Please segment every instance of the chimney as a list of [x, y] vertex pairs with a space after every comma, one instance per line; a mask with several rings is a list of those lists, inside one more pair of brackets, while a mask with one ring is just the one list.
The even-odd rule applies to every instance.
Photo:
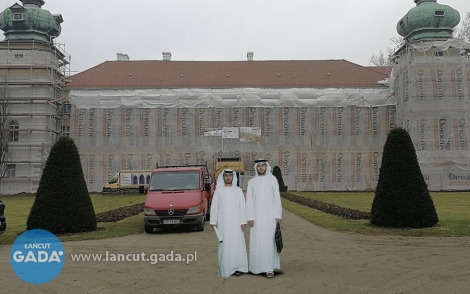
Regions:
[[247, 61], [253, 61], [254, 52], [247, 52]]
[[163, 61], [171, 61], [171, 52], [162, 52], [163, 57]]
[[117, 61], [129, 61], [130, 59], [128, 55], [126, 54], [121, 53], [117, 53]]

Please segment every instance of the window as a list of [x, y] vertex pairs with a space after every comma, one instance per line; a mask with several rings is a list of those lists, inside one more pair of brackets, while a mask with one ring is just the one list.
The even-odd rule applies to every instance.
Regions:
[[435, 10], [434, 12], [434, 16], [438, 16], [440, 17], [445, 16], [445, 11], [443, 10]]
[[172, 191], [177, 190], [185, 190], [198, 189], [200, 181], [198, 176], [200, 176], [198, 171], [181, 171], [177, 172], [158, 172], [152, 173], [152, 180], [151, 178], [152, 187], [149, 189], [152, 191], [163, 191], [168, 190]]
[[69, 103], [64, 103], [62, 106], [62, 114], [70, 114], [71, 112], [71, 104]]
[[18, 122], [13, 120], [13, 121], [10, 122], [10, 125], [9, 130], [10, 128], [9, 137], [9, 141], [18, 141], [19, 137], [19, 133], [18, 128], [19, 130], [19, 126]]
[[15, 59], [20, 59], [24, 57], [24, 55], [22, 54], [15, 54]]
[[13, 13], [13, 21], [20, 21], [24, 20], [24, 18], [23, 13]]
[[5, 177], [7, 178], [11, 178], [15, 177], [16, 171], [16, 164], [7, 164], [6, 170], [5, 173]]
[[443, 52], [434, 52], [434, 56], [439, 57], [443, 56]]
[[62, 126], [61, 129], [61, 135], [64, 136], [70, 136], [70, 126]]

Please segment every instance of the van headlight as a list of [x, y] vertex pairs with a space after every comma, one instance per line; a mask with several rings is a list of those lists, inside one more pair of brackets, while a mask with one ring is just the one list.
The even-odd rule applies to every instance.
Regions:
[[187, 214], [191, 214], [198, 213], [200, 210], [200, 205], [192, 207], [190, 207], [187, 212]]
[[145, 207], [144, 210], [144, 214], [147, 215], [156, 215], [155, 211], [151, 208]]

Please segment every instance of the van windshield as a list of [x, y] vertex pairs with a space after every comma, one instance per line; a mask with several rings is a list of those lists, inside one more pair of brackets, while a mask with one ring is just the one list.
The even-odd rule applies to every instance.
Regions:
[[164, 191], [187, 190], [192, 190], [199, 189], [199, 185], [200, 181], [198, 171], [177, 171], [175, 172], [156, 172], [152, 173], [150, 191]]

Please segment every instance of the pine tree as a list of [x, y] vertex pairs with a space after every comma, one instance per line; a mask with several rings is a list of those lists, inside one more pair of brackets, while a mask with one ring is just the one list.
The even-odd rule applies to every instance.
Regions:
[[383, 150], [383, 154], [379, 177], [374, 199], [372, 204], [370, 224], [385, 227], [410, 227], [415, 228], [430, 227], [438, 224], [438, 216], [435, 207], [420, 169], [416, 153], [411, 138], [407, 131], [401, 128], [395, 128], [388, 135]]
[[78, 150], [73, 140], [68, 137], [61, 137], [53, 146], [45, 165], [36, 195], [35, 200], [30, 212], [27, 222], [27, 229], [42, 229], [47, 230], [53, 233], [71, 233], [91, 231], [96, 230], [97, 226], [96, 216], [93, 207], [90, 196], [88, 192], [79, 156]]
[[275, 166], [273, 169], [272, 174], [276, 177], [278, 181], [279, 187], [280, 192], [286, 192], [287, 190], [287, 186], [285, 186], [283, 179], [281, 170], [280, 170], [279, 166]]

